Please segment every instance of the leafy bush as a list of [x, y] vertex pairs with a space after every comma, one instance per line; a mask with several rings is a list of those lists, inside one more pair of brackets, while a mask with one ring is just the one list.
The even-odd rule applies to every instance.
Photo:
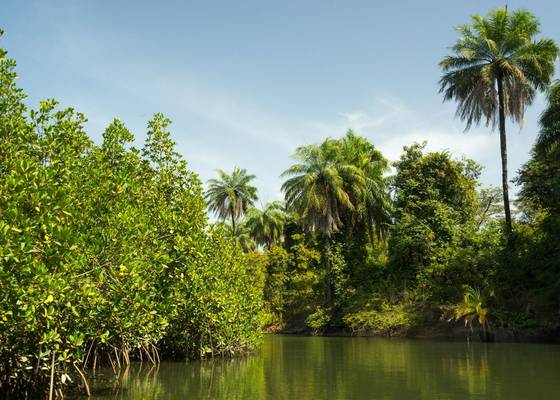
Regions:
[[353, 313], [346, 314], [343, 319], [346, 325], [351, 328], [354, 333], [359, 334], [376, 334], [392, 336], [403, 334], [417, 323], [418, 317], [417, 312], [411, 310], [404, 304], [390, 304], [387, 302], [382, 302], [379, 309], [371, 310], [363, 310]]
[[318, 307], [315, 311], [307, 317], [305, 321], [306, 325], [316, 333], [319, 333], [329, 326], [331, 319], [331, 313], [333, 312], [323, 307]]
[[133, 136], [117, 119], [103, 133], [103, 142], [96, 146], [83, 130], [86, 117], [72, 109], [60, 109], [54, 100], [41, 102], [39, 109], [28, 111], [24, 103], [25, 95], [15, 84], [15, 63], [0, 49], [0, 397], [42, 397], [48, 391], [61, 398], [65, 384], [81, 382], [87, 391], [87, 368], [104, 363], [116, 369], [134, 357], [158, 361], [161, 348], [172, 353], [199, 357], [209, 354], [231, 354], [254, 347], [260, 336], [262, 283], [236, 244], [208, 225], [201, 183], [176, 151], [168, 129], [170, 121], [159, 113], [149, 122], [147, 139], [142, 149], [132, 148]]

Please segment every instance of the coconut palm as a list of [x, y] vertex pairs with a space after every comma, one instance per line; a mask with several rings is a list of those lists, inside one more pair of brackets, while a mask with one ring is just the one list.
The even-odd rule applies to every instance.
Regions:
[[494, 10], [485, 17], [473, 16], [471, 23], [458, 27], [461, 37], [452, 48], [453, 54], [445, 57], [440, 64], [444, 74], [440, 81], [440, 90], [444, 95], [444, 100], [455, 99], [458, 103], [457, 116], [466, 122], [466, 130], [484, 120], [486, 126], [499, 127], [502, 168], [502, 187], [506, 228], [510, 234], [512, 227], [508, 188], [507, 152], [505, 123], [507, 117], [518, 123], [522, 123], [526, 107], [531, 104], [535, 96], [536, 91], [545, 89], [550, 82], [554, 71], [554, 64], [559, 51], [553, 40], [547, 39], [534, 40], [539, 31], [539, 21], [530, 13], [526, 11], [508, 12], [507, 7]]
[[330, 237], [342, 227], [342, 216], [345, 212], [356, 209], [351, 196], [364, 192], [367, 188], [362, 171], [352, 165], [341, 163], [338, 153], [337, 141], [328, 138], [320, 146], [311, 145], [297, 148], [294, 157], [298, 162], [285, 171], [282, 176], [288, 178], [282, 186], [286, 201], [286, 207], [299, 215], [302, 225], [308, 230], [318, 232], [324, 239], [324, 246], [323, 259], [325, 264], [326, 294], [326, 300], [328, 307], [332, 306], [333, 290], [331, 281], [330, 248]]
[[219, 177], [218, 179], [212, 179], [208, 181], [208, 189], [205, 195], [209, 210], [219, 217], [225, 222], [228, 217], [231, 221], [233, 235], [236, 236], [236, 221], [240, 219], [245, 213], [248, 208], [253, 205], [257, 198], [257, 188], [249, 184], [256, 176], [248, 174], [246, 170], [235, 167], [230, 175], [220, 169], [217, 170]]
[[286, 216], [283, 203], [279, 201], [275, 201], [266, 205], [262, 210], [255, 207], [250, 208], [247, 212], [244, 224], [250, 234], [257, 244], [266, 247], [270, 247], [281, 242], [283, 239], [283, 233]]

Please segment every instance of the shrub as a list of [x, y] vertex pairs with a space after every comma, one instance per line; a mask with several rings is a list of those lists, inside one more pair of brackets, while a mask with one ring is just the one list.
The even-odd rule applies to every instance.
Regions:
[[320, 333], [329, 326], [331, 319], [331, 311], [322, 307], [317, 307], [315, 311], [306, 318], [305, 322], [308, 327], [313, 330], [314, 333]]

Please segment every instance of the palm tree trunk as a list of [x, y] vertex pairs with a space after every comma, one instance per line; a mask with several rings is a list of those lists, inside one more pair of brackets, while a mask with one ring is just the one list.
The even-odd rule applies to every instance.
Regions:
[[236, 236], [236, 231], [235, 220], [234, 211], [232, 207], [231, 211], [232, 229], [232, 233], [235, 238]]
[[502, 77], [500, 75], [497, 80], [498, 89], [499, 111], [500, 146], [502, 167], [502, 181], [503, 197], [506, 228], [508, 236], [512, 233], [512, 224], [510, 206], [509, 198], [508, 181], [507, 151], [505, 120], [505, 112], [504, 97]]
[[333, 296], [332, 277], [330, 253], [330, 237], [326, 235], [325, 240], [325, 252], [324, 256], [325, 268], [326, 302], [327, 307], [330, 308], [333, 306]]

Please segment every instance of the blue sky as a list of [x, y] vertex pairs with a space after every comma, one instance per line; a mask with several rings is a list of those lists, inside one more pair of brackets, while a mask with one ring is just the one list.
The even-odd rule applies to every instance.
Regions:
[[[236, 165], [255, 173], [262, 203], [281, 198], [281, 172], [291, 164], [290, 156], [298, 145], [316, 143], [328, 136], [342, 136], [349, 127], [370, 140], [391, 160], [398, 159], [402, 146], [427, 139], [429, 149], [448, 149], [458, 156], [471, 157], [485, 166], [482, 183], [500, 185], [499, 136], [483, 126], [463, 134], [463, 124], [454, 118], [455, 104], [443, 103], [437, 84], [440, 74], [437, 64], [457, 38], [453, 26], [467, 22], [472, 14], [484, 14], [492, 8], [505, 5], [503, 1], [460, 0], [386, 1], [256, 1], [80, 1], [38, 1], [2, 0], [0, 7], [0, 27], [6, 31], [0, 43], [18, 63], [19, 83], [28, 94], [32, 107], [41, 99], [54, 98], [85, 113], [89, 117], [88, 132], [98, 142], [104, 129], [115, 116], [123, 120], [140, 142], [145, 138], [146, 123], [154, 112], [162, 112], [173, 121], [172, 130], [180, 151], [204, 181], [213, 176], [215, 167], [230, 170]], [[524, 127], [509, 125], [510, 171], [516, 171], [527, 158], [537, 131], [536, 121], [544, 105], [540, 97], [527, 113]], [[560, 2], [549, 0], [508, 1], [509, 9], [528, 8], [540, 18], [543, 35], [560, 41]]]

